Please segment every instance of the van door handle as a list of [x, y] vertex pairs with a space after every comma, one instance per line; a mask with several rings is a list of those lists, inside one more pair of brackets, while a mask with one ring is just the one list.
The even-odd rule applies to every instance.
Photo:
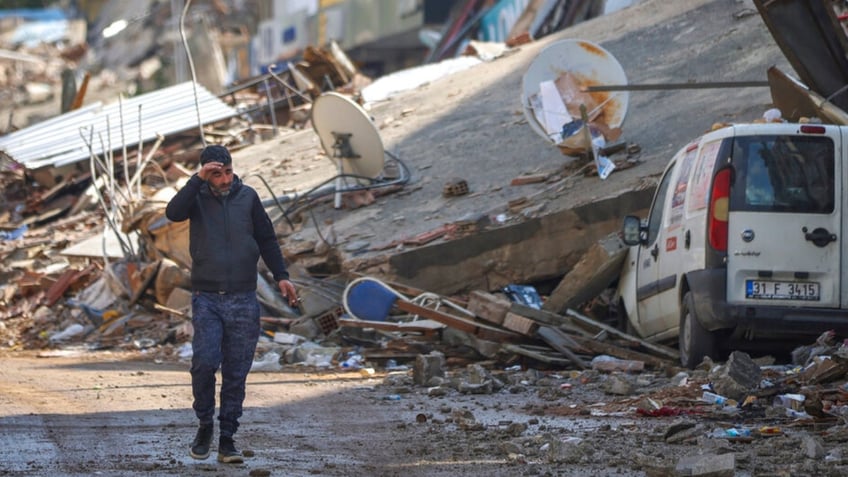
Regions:
[[650, 253], [655, 260], [656, 261], [658, 257], [659, 251], [659, 249], [658, 244], [654, 244], [656, 245], [651, 249]]
[[808, 228], [803, 227], [801, 232], [804, 232], [805, 240], [810, 241], [818, 247], [824, 247], [829, 243], [837, 240], [837, 235], [830, 233], [827, 229], [819, 227], [815, 229], [811, 232], [807, 232]]

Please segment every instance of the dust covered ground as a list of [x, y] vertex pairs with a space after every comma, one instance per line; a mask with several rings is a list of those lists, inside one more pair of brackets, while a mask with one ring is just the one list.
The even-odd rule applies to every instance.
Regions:
[[[730, 414], [698, 400], [707, 372], [695, 371], [668, 378], [665, 373], [613, 374], [586, 372], [488, 369], [490, 384], [470, 393], [464, 384], [475, 371], [462, 367], [448, 370], [445, 384], [437, 387], [414, 386], [410, 370], [380, 371], [368, 377], [360, 371], [287, 367], [282, 372], [255, 372], [250, 375], [243, 419], [236, 443], [248, 454], [243, 464], [217, 464], [214, 453], [205, 461], [193, 460], [187, 453], [196, 425], [191, 408], [188, 362], [161, 360], [135, 353], [63, 351], [5, 354], [0, 379], [0, 436], [4, 445], [0, 475], [61, 476], [221, 475], [348, 476], [499, 476], [674, 475], [680, 460], [701, 454], [735, 461], [735, 475], [845, 475], [848, 469], [841, 456], [848, 452], [846, 428], [835, 423], [803, 424], [756, 409]], [[759, 428], [765, 426], [780, 428], [779, 436], [728, 439], [726, 429]], [[650, 417], [637, 411], [647, 397], [665, 404], [668, 416]]]
[[[645, 187], [656, 180], [675, 151], [719, 122], [747, 122], [760, 117], [771, 105], [769, 88], [754, 88], [634, 91], [630, 95], [620, 140], [641, 146], [637, 167], [615, 171], [606, 180], [572, 174], [573, 159], [536, 134], [524, 116], [521, 96], [523, 76], [542, 49], [561, 39], [578, 39], [596, 42], [612, 54], [622, 66], [630, 84], [766, 80], [766, 70], [773, 65], [792, 71], [750, 0], [643, 0], [628, 8], [581, 23], [557, 33], [513, 49], [498, 58], [398, 94], [385, 101], [367, 105], [386, 150], [398, 157], [410, 170], [411, 179], [402, 192], [378, 198], [376, 203], [357, 209], [335, 209], [328, 204], [312, 207], [301, 228], [285, 238], [285, 246], [294, 248], [333, 235], [343, 259], [368, 259], [385, 253], [379, 246], [479, 215], [506, 212], [509, 202], [528, 198], [545, 215]], [[309, 127], [240, 149], [234, 153], [234, 170], [265, 199], [294, 191], [302, 192], [335, 176], [335, 167], [322, 150], [316, 133]], [[459, 177], [467, 181], [470, 194], [449, 199], [442, 195], [445, 184]], [[523, 174], [550, 173], [552, 180], [514, 187], [509, 182]], [[413, 282], [408, 284], [423, 288], [439, 284]], [[333, 224], [332, 231], [319, 229], [316, 224]], [[373, 249], [350, 246], [366, 241]], [[435, 292], [451, 293], [456, 290], [431, 289]]]

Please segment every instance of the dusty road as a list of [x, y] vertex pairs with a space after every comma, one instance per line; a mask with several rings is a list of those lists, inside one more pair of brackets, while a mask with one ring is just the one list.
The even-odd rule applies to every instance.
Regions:
[[[848, 449], [840, 426], [821, 429], [760, 412], [729, 415], [696, 403], [705, 374], [690, 373], [687, 385], [678, 386], [662, 372], [621, 375], [523, 370], [491, 371], [503, 385], [482, 394], [460, 392], [448, 385], [441, 394], [412, 384], [408, 371], [364, 376], [358, 372], [287, 367], [283, 372], [263, 372], [250, 374], [244, 419], [236, 441], [247, 454], [244, 464], [219, 464], [214, 455], [204, 461], [192, 460], [186, 450], [195, 430], [186, 362], [162, 362], [139, 354], [42, 352], [0, 354], [0, 475], [47, 476], [170, 476], [264, 476], [571, 476], [675, 476], [682, 461], [703, 456], [714, 461], [731, 459], [732, 476], [846, 475]], [[756, 428], [765, 424], [782, 428], [780, 436], [729, 441], [716, 436], [729, 428]], [[647, 396], [682, 412], [661, 417], [646, 417], [634, 411]]]
[[44, 476], [105, 475], [269, 475], [348, 475], [405, 475], [404, 461], [412, 460], [404, 448], [412, 443], [393, 439], [395, 429], [414, 424], [415, 411], [403, 402], [382, 401], [380, 394], [372, 390], [377, 380], [361, 378], [358, 373], [318, 374], [305, 372], [255, 373], [250, 375], [245, 419], [237, 441], [242, 449], [256, 453], [242, 465], [217, 464], [214, 455], [206, 461], [194, 461], [186, 451], [196, 426], [190, 406], [191, 394], [186, 363], [156, 363], [128, 355], [87, 354], [82, 357], [5, 357], [0, 375], [0, 437], [4, 445], [0, 474]]
[[[548, 464], [543, 454], [525, 458], [520, 444], [508, 443], [523, 434], [559, 434], [572, 427], [591, 432], [591, 427], [612, 422], [533, 416], [537, 396], [505, 391], [496, 394], [431, 397], [404, 384], [402, 377], [395, 385], [387, 384], [384, 374], [366, 378], [356, 372], [299, 372], [293, 369], [278, 373], [251, 373], [244, 416], [237, 442], [249, 454], [242, 465], [218, 464], [214, 454], [207, 461], [194, 461], [186, 451], [195, 430], [186, 363], [154, 363], [150, 358], [106, 353], [65, 356], [60, 352], [39, 358], [32, 354], [3, 357], [0, 375], [0, 439], [4, 444], [0, 466], [0, 475], [65, 476], [203, 475], [367, 476], [530, 475], [644, 475], [627, 470], [630, 464], [615, 459], [600, 466], [591, 458], [583, 465]], [[621, 429], [639, 430], [625, 419]], [[535, 437], [537, 447], [543, 446], [543, 437]]]

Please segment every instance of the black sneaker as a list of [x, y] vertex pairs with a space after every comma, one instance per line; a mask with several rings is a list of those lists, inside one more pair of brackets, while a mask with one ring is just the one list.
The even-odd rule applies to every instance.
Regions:
[[243, 455], [236, 449], [232, 438], [225, 437], [221, 437], [219, 441], [218, 455], [217, 460], [223, 463], [243, 463]]
[[196, 459], [206, 459], [210, 454], [210, 449], [215, 427], [210, 423], [209, 425], [201, 425], [198, 429], [190, 448], [190, 456]]

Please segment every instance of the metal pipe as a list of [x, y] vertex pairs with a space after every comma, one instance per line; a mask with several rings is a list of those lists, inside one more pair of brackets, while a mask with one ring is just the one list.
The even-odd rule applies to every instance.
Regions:
[[187, 0], [180, 18], [180, 33], [188, 60], [192, 77], [192, 84], [194, 92], [195, 108], [196, 110], [198, 127], [203, 146], [206, 147], [207, 143], [203, 129], [203, 123], [201, 119], [197, 89], [196, 83], [197, 85], [196, 73], [190, 49], [185, 35], [184, 22], [187, 12], [191, 3], [191, 0]]
[[736, 82], [673, 83], [643, 84], [607, 85], [598, 85], [586, 86], [580, 89], [585, 92], [620, 91], [668, 90], [685, 89], [735, 88], [746, 87], [769, 87], [768, 81], [738, 81]]
[[270, 91], [269, 84], [266, 77], [263, 81], [263, 85], [265, 89], [268, 105], [273, 127], [274, 137], [278, 136], [278, 128], [277, 124], [275, 108], [273, 99]]

